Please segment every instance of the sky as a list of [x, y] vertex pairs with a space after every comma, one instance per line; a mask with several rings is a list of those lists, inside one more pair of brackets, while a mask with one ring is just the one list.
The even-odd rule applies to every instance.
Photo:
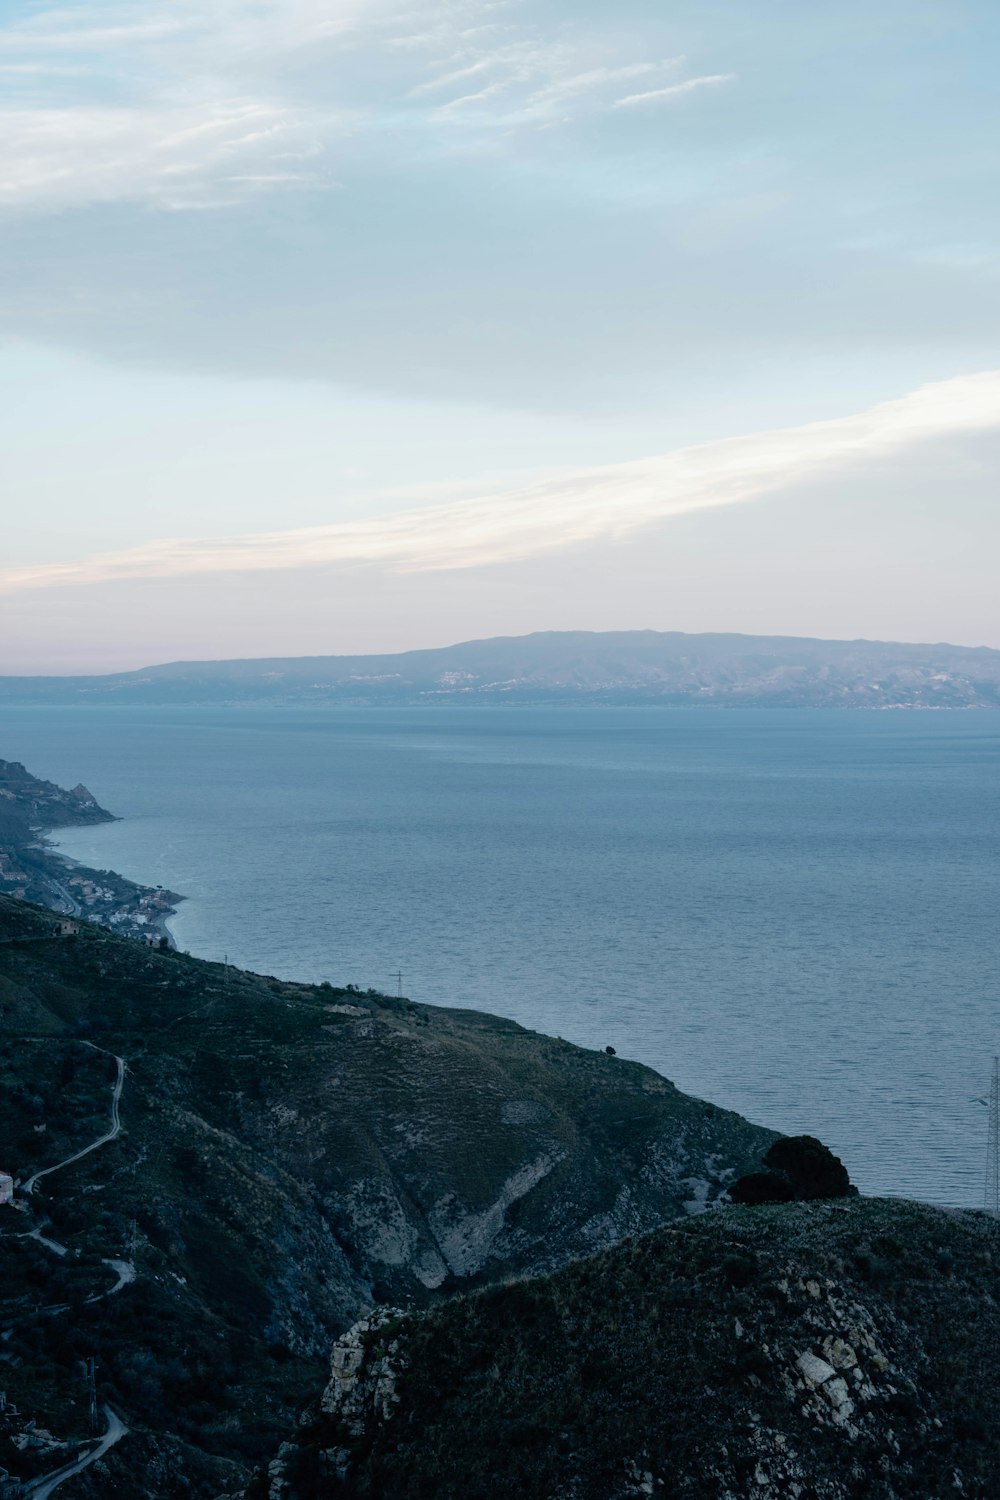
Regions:
[[843, 0], [823, 6], [776, 0], [198, 0], [0, 0], [0, 673], [99, 672], [176, 659], [398, 650], [539, 629], [671, 629], [948, 641], [1000, 647], [994, 563], [1000, 549], [1000, 192], [1000, 10], [992, 0]]

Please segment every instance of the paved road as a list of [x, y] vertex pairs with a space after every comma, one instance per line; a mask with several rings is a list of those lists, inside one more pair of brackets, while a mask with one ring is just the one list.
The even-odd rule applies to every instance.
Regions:
[[114, 1057], [117, 1065], [117, 1076], [112, 1095], [111, 1128], [99, 1138], [61, 1162], [35, 1173], [20, 1186], [20, 1191], [27, 1195], [31, 1195], [37, 1182], [43, 1178], [79, 1160], [113, 1140], [119, 1135], [121, 1129], [119, 1111], [120, 1102], [125, 1076], [125, 1062], [123, 1058], [109, 1053], [89, 1042], [84, 1042], [92, 1049]]
[[82, 908], [64, 885], [53, 877], [49, 876], [49, 882], [52, 887], [66, 903], [66, 914], [75, 917], [82, 917]]
[[[128, 1429], [109, 1406], [103, 1408], [107, 1424], [104, 1434], [91, 1450], [47, 1475], [38, 1477], [23, 1486], [21, 1493], [25, 1500], [47, 1500], [58, 1486], [93, 1464], [128, 1433]], [[85, 1157], [117, 1137], [120, 1132], [120, 1103], [126, 1071], [124, 1059], [86, 1041], [92, 1049], [114, 1057], [117, 1067], [117, 1076], [112, 1092], [110, 1127], [103, 1135], [66, 1159], [34, 1174], [21, 1187], [21, 1191], [30, 1196], [39, 1180]], [[107, 1292], [94, 1294], [85, 1300], [89, 1303], [111, 1297], [136, 1279], [135, 1267], [125, 1260], [110, 1258], [102, 1262], [116, 1272], [117, 1280]], [[35, 1230], [28, 1236], [38, 1240], [58, 1255], [66, 1255], [66, 1248]], [[68, 1306], [60, 1305], [43, 1310], [46, 1315], [51, 1316], [68, 1310]]]
[[54, 1490], [66, 1480], [81, 1472], [100, 1458], [123, 1437], [128, 1434], [128, 1429], [110, 1407], [104, 1405], [103, 1409], [107, 1424], [106, 1429], [99, 1442], [91, 1451], [47, 1475], [38, 1477], [24, 1485], [21, 1492], [23, 1496], [32, 1500], [47, 1500]]

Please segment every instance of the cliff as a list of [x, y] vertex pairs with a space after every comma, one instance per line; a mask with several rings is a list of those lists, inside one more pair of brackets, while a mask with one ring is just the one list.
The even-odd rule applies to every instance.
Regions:
[[20, 762], [0, 760], [0, 829], [6, 837], [27, 837], [30, 831], [113, 821], [113, 815], [99, 805], [88, 789], [81, 784], [68, 791], [53, 783], [34, 777]]

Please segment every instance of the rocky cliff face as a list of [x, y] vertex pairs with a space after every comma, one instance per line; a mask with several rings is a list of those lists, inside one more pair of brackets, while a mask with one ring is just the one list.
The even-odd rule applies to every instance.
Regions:
[[87, 788], [80, 783], [70, 791], [35, 777], [19, 762], [0, 760], [0, 809], [10, 821], [16, 821], [24, 830], [97, 823], [113, 821], [113, 815], [99, 805]]
[[[45, 1178], [0, 1211], [7, 1271], [0, 1307], [8, 1396], [59, 1437], [80, 1429], [77, 1361], [96, 1355], [102, 1395], [132, 1430], [94, 1470], [76, 1480], [80, 1494], [174, 1495], [169, 1474], [183, 1473], [190, 1495], [216, 1495], [277, 1445], [316, 1386], [332, 1340], [358, 1319], [385, 1305], [427, 1306], [454, 1290], [521, 1273], [538, 1274], [701, 1207], [759, 1158], [774, 1134], [684, 1095], [648, 1068], [531, 1033], [499, 1018], [322, 986], [299, 986], [137, 946], [82, 922], [76, 935], [57, 937], [46, 913], [0, 897], [0, 1167], [22, 1182], [107, 1132], [117, 1061], [122, 1058], [121, 1135]], [[51, 1306], [75, 1308], [71, 1323], [44, 1310]], [[0, 1450], [0, 1463], [19, 1473], [17, 1454]], [[121, 1262], [132, 1277], [111, 1293]]]
[[851, 1199], [838, 1203], [723, 1209], [677, 1229], [662, 1229], [553, 1276], [459, 1298], [422, 1316], [383, 1316], [360, 1323], [334, 1346], [331, 1377], [297, 1444], [287, 1448], [268, 1476], [273, 1500], [390, 1500], [433, 1495], [438, 1500], [483, 1500], [509, 1493], [547, 1500], [629, 1500], [646, 1495], [710, 1500], [873, 1500], [959, 1496], [990, 1500], [1000, 1493], [1000, 1433], [993, 1368], [1000, 1337], [1000, 1225], [983, 1215], [948, 1213], [905, 1202]]

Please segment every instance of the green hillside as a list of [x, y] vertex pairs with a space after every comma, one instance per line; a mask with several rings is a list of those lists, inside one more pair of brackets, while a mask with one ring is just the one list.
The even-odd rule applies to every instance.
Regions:
[[[52, 914], [0, 896], [0, 1168], [23, 1184], [0, 1213], [5, 1272], [0, 1300], [3, 1382], [21, 1417], [0, 1419], [0, 1464], [21, 1475], [52, 1469], [54, 1453], [15, 1445], [29, 1419], [58, 1439], [84, 1437], [88, 1413], [79, 1362], [96, 1357], [98, 1394], [131, 1429], [103, 1461], [72, 1482], [79, 1494], [174, 1495], [178, 1472], [192, 1496], [211, 1496], [236, 1485], [279, 1443], [321, 1381], [332, 1339], [380, 1304], [428, 1305], [457, 1290], [520, 1273], [539, 1274], [696, 1208], [759, 1157], [774, 1135], [683, 1094], [648, 1068], [535, 1034], [500, 1018], [349, 990], [291, 984], [143, 946], [82, 922], [76, 935], [56, 937]], [[38, 1181], [28, 1196], [24, 1183], [107, 1133], [119, 1075], [121, 1134]], [[122, 1262], [134, 1277], [112, 1292]]]

